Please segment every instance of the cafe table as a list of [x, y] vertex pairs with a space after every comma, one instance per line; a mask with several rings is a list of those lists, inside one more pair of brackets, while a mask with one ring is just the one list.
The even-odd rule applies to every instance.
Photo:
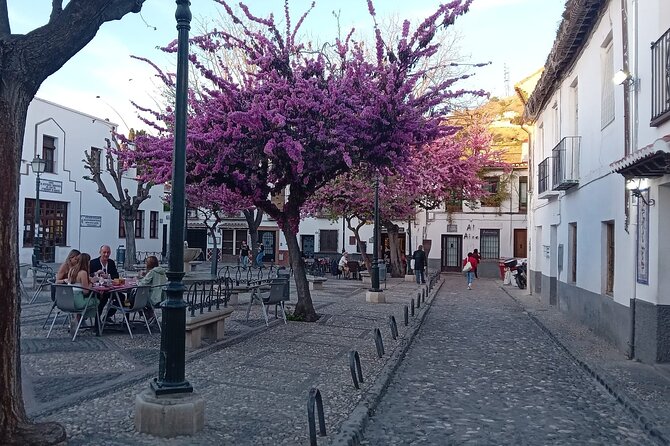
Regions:
[[[112, 281], [107, 281], [98, 283], [94, 283], [92, 288], [93, 292], [97, 294], [100, 299], [102, 299], [103, 294], [107, 293], [111, 294], [100, 316], [102, 318], [106, 316], [114, 300], [118, 306], [122, 306], [121, 293], [126, 292], [130, 292], [138, 287], [137, 280], [135, 279], [126, 279], [122, 282], [116, 282], [117, 278]], [[101, 328], [96, 327], [96, 333], [101, 334], [102, 332]], [[95, 324], [99, 324], [97, 320]]]

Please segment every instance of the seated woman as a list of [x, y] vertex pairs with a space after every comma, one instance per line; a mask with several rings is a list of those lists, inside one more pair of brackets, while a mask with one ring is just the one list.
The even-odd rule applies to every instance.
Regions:
[[72, 249], [67, 256], [65, 260], [59, 268], [55, 278], [57, 284], [67, 283], [68, 279], [68, 275], [71, 269], [75, 267], [79, 261], [80, 251], [76, 249]]
[[161, 286], [167, 284], [166, 269], [160, 266], [156, 256], [148, 256], [145, 262], [146, 272], [142, 273], [137, 285], [144, 286], [150, 286], [154, 287], [150, 297], [151, 303], [145, 309], [145, 316], [149, 319], [154, 318], [153, 307], [163, 300], [163, 290]]
[[[92, 285], [89, 276], [89, 269], [90, 255], [82, 252], [76, 265], [70, 269], [68, 276], [68, 283], [78, 286], [73, 289], [75, 308], [80, 309], [88, 308], [83, 317], [86, 318], [95, 318], [97, 314], [97, 309], [100, 301], [95, 297], [90, 297]], [[74, 316], [71, 320], [71, 328], [76, 327], [79, 321], [78, 316]]]

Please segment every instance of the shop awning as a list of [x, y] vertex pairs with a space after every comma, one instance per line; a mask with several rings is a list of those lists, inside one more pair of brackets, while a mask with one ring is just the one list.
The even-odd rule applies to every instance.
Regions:
[[627, 179], [643, 177], [658, 177], [666, 174], [670, 174], [670, 134], [658, 139], [654, 143], [637, 150], [621, 159], [615, 162], [610, 164], [613, 172], [621, 174]]

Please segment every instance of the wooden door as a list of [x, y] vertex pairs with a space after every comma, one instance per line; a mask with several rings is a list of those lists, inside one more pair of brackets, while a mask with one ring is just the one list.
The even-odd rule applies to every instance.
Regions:
[[519, 258], [527, 258], [527, 229], [514, 229], [514, 247], [513, 256]]

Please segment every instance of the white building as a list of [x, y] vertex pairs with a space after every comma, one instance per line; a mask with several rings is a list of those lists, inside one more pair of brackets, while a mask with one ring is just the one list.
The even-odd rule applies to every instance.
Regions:
[[[531, 290], [543, 299], [581, 321], [631, 355], [645, 362], [662, 362], [670, 360], [670, 295], [661, 291], [670, 285], [668, 270], [670, 239], [662, 229], [662, 220], [670, 216], [669, 164], [670, 144], [670, 4], [667, 0], [627, 1], [604, 0], [587, 2], [568, 0], [565, 14], [542, 76], [526, 107], [526, 114], [533, 124], [529, 236]], [[631, 74], [622, 76], [618, 85], [612, 81], [619, 69]], [[633, 179], [627, 186], [638, 188], [633, 195], [626, 188], [628, 178]]]
[[[110, 138], [110, 131], [116, 124], [35, 97], [29, 106], [23, 147], [19, 200], [19, 225], [18, 232], [20, 263], [30, 263], [33, 250], [33, 238], [35, 223], [36, 176], [29, 163], [38, 155], [46, 162], [46, 171], [40, 175], [41, 259], [45, 262], [62, 262], [71, 249], [78, 249], [96, 258], [101, 244], [109, 244], [114, 252], [119, 245], [125, 245], [125, 238], [120, 236], [120, 214], [98, 193], [96, 184], [82, 178], [88, 174], [83, 164], [84, 152], [99, 148], [103, 161], [106, 148], [106, 138]], [[136, 224], [136, 250], [142, 252], [166, 252], [167, 221], [161, 199], [163, 192], [163, 186], [154, 186], [151, 191], [151, 197], [142, 203]], [[109, 190], [115, 191], [111, 178], [102, 173]], [[134, 183], [133, 179], [125, 179], [125, 183], [132, 194]]]

